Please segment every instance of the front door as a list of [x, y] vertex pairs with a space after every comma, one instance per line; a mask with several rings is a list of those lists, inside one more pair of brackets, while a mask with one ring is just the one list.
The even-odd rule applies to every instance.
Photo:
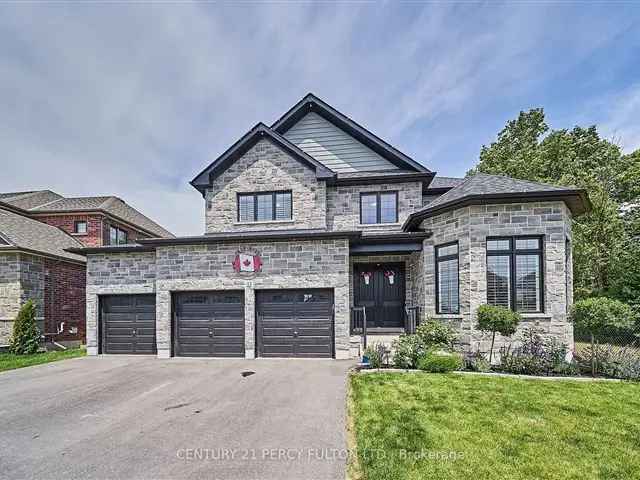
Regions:
[[354, 307], [365, 307], [368, 328], [402, 328], [404, 324], [405, 290], [405, 284], [404, 263], [389, 263], [361, 264], [355, 263], [354, 268]]

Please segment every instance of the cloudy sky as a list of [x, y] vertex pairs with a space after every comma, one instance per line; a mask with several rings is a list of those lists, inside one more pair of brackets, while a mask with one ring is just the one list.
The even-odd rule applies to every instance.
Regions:
[[48, 188], [68, 196], [113, 194], [121, 197], [177, 234], [203, 233], [203, 200], [187, 182], [258, 121], [273, 122], [309, 90], [441, 175], [461, 176], [476, 163], [481, 145], [490, 143], [506, 121], [516, 116], [520, 110], [543, 106], [550, 124], [557, 128], [597, 124], [604, 135], [616, 138], [627, 151], [640, 147], [640, 4], [633, 2], [514, 2], [442, 3], [243, 3], [239, 4], [151, 3], [29, 4], [7, 3], [0, 5], [0, 191]]

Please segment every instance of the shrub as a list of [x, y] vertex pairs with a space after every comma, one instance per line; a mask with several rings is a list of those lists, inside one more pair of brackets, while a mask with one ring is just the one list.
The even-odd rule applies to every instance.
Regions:
[[576, 302], [573, 306], [571, 311], [570, 318], [577, 330], [586, 332], [590, 338], [591, 346], [590, 352], [594, 354], [591, 358], [591, 372], [593, 376], [597, 375], [600, 370], [597, 364], [599, 360], [597, 354], [596, 339], [600, 337], [605, 337], [613, 330], [632, 329], [636, 320], [636, 315], [630, 306], [620, 301], [604, 297], [593, 297]]
[[28, 300], [21, 308], [14, 323], [12, 337], [10, 343], [10, 352], [19, 355], [23, 355], [36, 353], [39, 349], [40, 335], [36, 322], [36, 308], [32, 300]]
[[381, 343], [374, 343], [366, 348], [363, 355], [368, 357], [371, 368], [381, 368], [386, 362], [387, 349], [385, 345]]
[[612, 328], [632, 328], [634, 324], [636, 317], [631, 307], [620, 301], [604, 297], [594, 297], [575, 302], [572, 308], [570, 317], [575, 326], [588, 332], [595, 337], [604, 334], [607, 329]]
[[505, 372], [517, 374], [535, 375], [570, 374], [577, 370], [565, 361], [569, 348], [554, 338], [544, 339], [535, 328], [528, 328], [523, 331], [521, 347], [515, 348], [508, 346], [500, 348], [500, 362], [495, 368]]
[[444, 373], [462, 369], [464, 363], [461, 354], [442, 351], [430, 351], [419, 358], [418, 363], [418, 368], [421, 370], [433, 373]]
[[491, 371], [491, 365], [482, 353], [478, 351], [477, 351], [466, 356], [464, 360], [466, 370], [477, 372], [487, 372]]
[[443, 323], [433, 319], [428, 319], [427, 321], [419, 325], [416, 330], [416, 334], [425, 348], [431, 348], [452, 349], [457, 336], [455, 330]]
[[583, 348], [575, 352], [574, 358], [580, 370], [594, 374], [593, 367], [593, 358], [598, 358], [595, 364], [597, 368], [595, 374], [611, 377], [632, 380], [640, 380], [640, 353], [636, 348], [630, 347], [620, 347], [613, 345], [609, 345], [603, 346], [597, 345]]
[[519, 314], [507, 308], [499, 306], [481, 305], [477, 311], [477, 328], [482, 331], [488, 332], [492, 332], [491, 349], [490, 347], [489, 361], [491, 364], [496, 332], [504, 336], [510, 336], [515, 333], [521, 318]]
[[394, 353], [393, 358], [393, 363], [395, 367], [405, 369], [412, 369], [417, 368], [418, 359], [424, 352], [424, 346], [420, 339], [417, 335], [402, 335], [392, 343], [392, 348]]

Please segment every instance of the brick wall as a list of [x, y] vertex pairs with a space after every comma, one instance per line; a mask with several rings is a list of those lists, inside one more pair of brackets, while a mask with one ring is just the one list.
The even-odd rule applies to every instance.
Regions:
[[82, 265], [50, 259], [45, 259], [45, 265], [44, 312], [46, 333], [54, 333], [58, 331], [60, 325], [64, 322], [64, 329], [62, 333], [56, 336], [56, 340], [85, 340], [85, 312], [86, 298], [85, 294], [86, 268]]
[[[59, 228], [70, 234], [84, 245], [90, 247], [98, 247], [108, 243], [109, 236], [109, 226], [113, 225], [127, 232], [129, 242], [145, 236], [135, 230], [128, 228], [108, 219], [105, 215], [70, 214], [66, 215], [39, 215], [32, 217], [42, 222]], [[83, 221], [87, 222], [87, 234], [75, 234], [75, 221]]]
[[[325, 181], [317, 181], [314, 170], [294, 159], [268, 140], [261, 140], [214, 180], [212, 186], [206, 193], [206, 207], [205, 216], [207, 232], [261, 230], [326, 228], [326, 192]], [[292, 221], [238, 223], [237, 212], [237, 193], [247, 193], [280, 190], [292, 190]]]

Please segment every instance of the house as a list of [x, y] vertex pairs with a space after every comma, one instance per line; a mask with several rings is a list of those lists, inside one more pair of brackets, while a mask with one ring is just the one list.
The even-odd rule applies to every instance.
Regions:
[[138, 240], [136, 245], [68, 249], [87, 258], [87, 341], [89, 354], [110, 353], [156, 354], [161, 358], [175, 356], [284, 357], [330, 357], [340, 359], [358, 356], [366, 316], [368, 342], [392, 338], [415, 329], [416, 323], [433, 316], [457, 327], [464, 349], [486, 348], [486, 339], [474, 328], [477, 306], [487, 303], [506, 306], [522, 312], [525, 325], [535, 325], [571, 346], [573, 342], [566, 311], [571, 303], [571, 219], [590, 208], [585, 191], [481, 174], [462, 179], [439, 176], [310, 93], [271, 126], [259, 123], [196, 176], [191, 183], [204, 199], [206, 232], [196, 236]]
[[29, 299], [35, 300], [41, 330], [48, 337], [60, 343], [77, 344], [85, 340], [86, 271], [86, 260], [83, 256], [69, 252], [65, 249], [90, 246], [97, 247], [116, 244], [126, 244], [142, 238], [159, 237], [170, 237], [172, 234], [118, 198], [114, 196], [67, 198], [49, 190], [0, 193], [0, 346], [7, 345], [11, 336], [13, 322], [22, 304]]

